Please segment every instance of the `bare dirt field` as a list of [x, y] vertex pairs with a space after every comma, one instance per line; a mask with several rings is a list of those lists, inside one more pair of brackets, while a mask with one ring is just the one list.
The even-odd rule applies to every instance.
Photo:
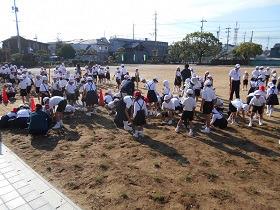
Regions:
[[[20, 130], [8, 131], [0, 131], [4, 143], [38, 172], [84, 209], [246, 209], [280, 209], [280, 203], [280, 136], [280, 112], [279, 105], [271, 118], [265, 116], [264, 125], [248, 128], [246, 123], [239, 120], [239, 125], [230, 126], [226, 130], [212, 129], [211, 133], [206, 135], [200, 132], [202, 121], [201, 115], [197, 113], [193, 138], [188, 137], [186, 132], [175, 133], [175, 124], [171, 126], [163, 125], [160, 119], [149, 119], [144, 131], [145, 137], [136, 141], [129, 133], [116, 128], [111, 118], [103, 108], [99, 108], [98, 113], [90, 118], [82, 113], [78, 113], [73, 117], [64, 119], [65, 128], [60, 131], [51, 130], [49, 136], [44, 138], [33, 138], [24, 131]], [[217, 94], [224, 99], [225, 108], [228, 104], [228, 72], [231, 67], [205, 66], [194, 66], [195, 71], [200, 75], [209, 70], [214, 77], [214, 84]], [[149, 79], [156, 75], [160, 80], [167, 79], [173, 84], [176, 65], [139, 65], [140, 76]], [[9, 110], [13, 106], [5, 107], [1, 105], [2, 112]], [[244, 100], [247, 92], [241, 90], [241, 95]], [[135, 66], [128, 66], [129, 72], [134, 71]], [[251, 72], [251, 66], [241, 69]], [[160, 82], [158, 90], [163, 89]]]

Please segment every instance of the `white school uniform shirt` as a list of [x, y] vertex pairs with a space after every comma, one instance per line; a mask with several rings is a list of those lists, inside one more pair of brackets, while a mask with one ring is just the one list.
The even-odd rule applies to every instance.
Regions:
[[236, 81], [240, 80], [241, 74], [239, 68], [238, 70], [234, 69], [232, 69], [231, 71], [230, 69], [229, 76], [230, 77], [232, 81]]
[[21, 80], [19, 83], [19, 88], [22, 89], [26, 89], [28, 85], [26, 81], [27, 80]]
[[66, 87], [67, 83], [68, 83], [66, 79], [61, 79], [63, 80], [59, 80], [60, 84], [60, 85], [62, 88]]
[[215, 92], [212, 88], [213, 87], [205, 87], [202, 91], [201, 93], [202, 97], [202, 99], [206, 100], [204, 101], [210, 102], [217, 98]]
[[39, 91], [42, 92], [48, 92], [49, 90], [49, 85], [44, 83], [43, 82], [40, 86], [40, 87]]
[[68, 83], [65, 88], [66, 92], [72, 94], [74, 94], [76, 89], [77, 88], [75, 83], [72, 84]]
[[251, 100], [249, 104], [254, 106], [258, 106], [259, 107], [265, 105], [266, 101], [264, 96], [261, 96], [257, 99], [255, 95]]
[[181, 72], [180, 71], [176, 71], [176, 77], [181, 77]]
[[89, 82], [85, 84], [84, 87], [83, 87], [86, 92], [92, 91], [96, 91], [96, 87], [95, 83], [91, 83], [93, 82], [89, 83]]
[[64, 100], [64, 98], [60, 96], [54, 96], [50, 98], [49, 101], [49, 108], [52, 108], [57, 105], [63, 100]]
[[147, 88], [145, 89], [156, 91], [156, 83], [152, 80], [151, 80], [147, 82], [145, 86]]
[[127, 74], [127, 70], [124, 68], [120, 68], [122, 75], [123, 75]]
[[57, 82], [52, 83], [52, 90], [61, 90], [61, 87], [59, 81], [55, 81]]
[[[145, 101], [142, 99], [138, 99], [140, 100], [134, 101], [134, 105], [133, 118], [135, 117], [138, 111], [143, 110], [144, 110], [145, 114], [146, 117], [148, 114], [148, 112]], [[141, 105], [142, 107], [142, 108], [140, 107]]]
[[128, 109], [133, 105], [133, 101], [131, 96], [125, 96], [123, 99], [124, 103], [126, 104], [126, 108]]
[[18, 111], [17, 114], [17, 118], [26, 118], [27, 117], [28, 118], [29, 117], [31, 112], [30, 111], [29, 109], [22, 109]]
[[15, 75], [13, 74], [14, 73], [10, 74], [9, 78], [11, 79], [15, 79]]
[[251, 74], [252, 74], [252, 77], [257, 78], [260, 74], [259, 70], [255, 70], [257, 69], [253, 70]]
[[98, 75], [104, 75], [105, 74], [105, 70], [102, 68], [101, 67], [98, 71]]
[[175, 107], [175, 108], [181, 106], [180, 101], [179, 99], [175, 97], [176, 98], [172, 98], [171, 100]]
[[113, 97], [110, 95], [105, 95], [104, 100], [106, 104], [111, 103], [109, 102], [113, 101]]
[[32, 83], [30, 78], [28, 77], [27, 76], [24, 80], [26, 81], [27, 85], [27, 86], [31, 86]]
[[193, 111], [193, 110], [196, 106], [196, 102], [194, 98], [192, 97], [191, 97], [187, 96], [189, 97], [184, 98], [186, 97], [182, 98], [182, 100], [183, 110], [186, 111]]
[[116, 70], [115, 75], [116, 79], [121, 79], [121, 74], [120, 70]]
[[170, 92], [170, 88], [168, 87], [164, 87], [163, 90], [163, 95], [170, 95], [171, 93]]
[[197, 89], [201, 89], [201, 83], [202, 82], [198, 81], [194, 84], [193, 88], [194, 90]]
[[275, 86], [274, 88], [268, 88], [267, 91], [267, 96], [274, 94], [278, 95], [276, 94], [278, 94], [278, 90]]
[[265, 69], [264, 72], [266, 76], [270, 76], [271, 72], [271, 70], [269, 69]]
[[175, 104], [170, 100], [168, 104], [165, 100], [162, 104], [162, 108], [161, 106], [162, 110], [166, 109], [171, 110], [175, 110]]
[[[17, 117], [17, 113], [13, 112], [8, 112], [6, 115], [11, 119], [12, 118], [16, 118]], [[1, 119], [1, 118], [0, 117], [0, 119]]]
[[40, 87], [43, 81], [42, 79], [35, 79], [35, 87], [38, 87], [36, 88]]
[[219, 113], [216, 109], [215, 107], [212, 111], [212, 121], [214, 122], [218, 119], [219, 120], [223, 118], [223, 116], [220, 112]]
[[98, 70], [99, 72], [98, 68], [93, 68], [92, 71], [93, 76], [94, 75], [98, 75]]

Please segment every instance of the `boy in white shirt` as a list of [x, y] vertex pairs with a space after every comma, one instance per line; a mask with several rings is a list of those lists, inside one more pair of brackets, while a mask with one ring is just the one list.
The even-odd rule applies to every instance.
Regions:
[[194, 118], [194, 113], [196, 106], [196, 102], [194, 98], [193, 97], [194, 91], [191, 89], [189, 89], [186, 91], [187, 97], [182, 99], [183, 111], [182, 115], [179, 121], [175, 130], [177, 132], [179, 132], [180, 126], [181, 126], [183, 122], [187, 128], [187, 124], [189, 124], [189, 131], [188, 135], [191, 136], [193, 136], [193, 124], [192, 122]]
[[20, 95], [22, 97], [22, 101], [24, 105], [25, 103], [25, 99], [28, 100], [26, 99], [27, 95], [27, 85], [28, 85], [26, 81], [21, 75], [19, 78], [20, 83], [19, 81]]
[[74, 104], [76, 101], [76, 93], [75, 95], [76, 91], [75, 93], [77, 87], [76, 86], [74, 78], [70, 78], [68, 83], [65, 88], [66, 92], [67, 99], [70, 105], [74, 105]]
[[167, 122], [168, 125], [171, 125], [173, 123], [173, 119], [175, 110], [175, 106], [173, 102], [171, 100], [171, 95], [165, 95], [164, 98], [164, 102], [162, 103], [162, 107], [161, 107], [163, 112], [161, 114], [162, 117], [164, 122]]
[[266, 103], [266, 101], [264, 97], [262, 95], [262, 91], [258, 90], [259, 91], [255, 91], [254, 96], [251, 100], [249, 104], [249, 111], [251, 107], [253, 107], [252, 112], [250, 117], [250, 121], [248, 126], [251, 127], [252, 127], [252, 123], [253, 117], [256, 113], [258, 113], [260, 117], [259, 118], [259, 124], [260, 126], [263, 125], [263, 121], [262, 123], [263, 117], [263, 113], [264, 107]]

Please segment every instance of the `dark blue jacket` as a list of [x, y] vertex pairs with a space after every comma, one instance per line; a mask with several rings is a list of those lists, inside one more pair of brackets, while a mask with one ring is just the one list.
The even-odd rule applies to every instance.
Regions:
[[30, 123], [28, 128], [29, 132], [29, 133], [34, 134], [46, 134], [49, 128], [50, 120], [50, 118], [48, 114], [40, 110], [39, 111], [33, 112], [30, 116]]

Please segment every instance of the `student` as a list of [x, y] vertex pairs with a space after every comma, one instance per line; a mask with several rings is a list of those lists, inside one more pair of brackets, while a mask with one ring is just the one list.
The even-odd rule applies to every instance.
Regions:
[[186, 98], [185, 96], [182, 100], [183, 112], [181, 117], [176, 127], [175, 131], [178, 133], [181, 125], [184, 123], [184, 125], [187, 127], [189, 124], [189, 131], [188, 135], [191, 136], [193, 136], [193, 124], [192, 122], [194, 118], [194, 113], [196, 106], [196, 102], [193, 97], [194, 92], [193, 91], [192, 89], [188, 89], [186, 92]]
[[264, 71], [265, 77], [265, 81], [267, 87], [268, 84], [268, 80], [269, 82], [271, 72], [270, 67], [266, 67], [266, 69]]
[[241, 75], [240, 70], [240, 65], [238, 64], [236, 64], [234, 69], [230, 70], [229, 75], [230, 94], [230, 96], [229, 100], [233, 100], [233, 94], [235, 93], [236, 98], [240, 98], [239, 91], [240, 93], [240, 79]]
[[92, 77], [87, 77], [87, 82], [84, 86], [83, 98], [85, 99], [86, 104], [88, 112], [88, 113], [85, 114], [88, 116], [92, 116], [90, 115], [95, 114], [94, 105], [98, 104], [98, 100], [97, 89]]
[[163, 88], [162, 99], [163, 99], [165, 95], [171, 95], [171, 92], [169, 82], [168, 80], [164, 80], [163, 83]]
[[259, 70], [259, 66], [256, 66], [254, 70], [253, 70], [251, 74], [252, 76], [252, 78], [258, 78], [258, 77], [260, 74]]
[[16, 108], [15, 108], [10, 112], [9, 112], [6, 114], [0, 117], [0, 127], [1, 129], [6, 128], [8, 128], [11, 124], [11, 123], [15, 118], [16, 120], [17, 114], [18, 109]]
[[228, 114], [229, 116], [227, 120], [229, 123], [230, 121], [232, 125], [233, 124], [237, 121], [235, 121], [236, 117], [240, 111], [242, 112], [242, 116], [244, 121], [245, 121], [245, 112], [249, 111], [248, 110], [248, 106], [249, 108], [248, 104], [244, 104], [240, 99], [236, 99], [232, 101], [229, 104], [229, 110]]
[[52, 114], [54, 109], [55, 111], [55, 106], [57, 106], [55, 113], [56, 123], [53, 129], [58, 129], [62, 127], [63, 125], [62, 118], [63, 120], [63, 115], [65, 108], [67, 104], [67, 100], [60, 96], [56, 96], [49, 98], [50, 97], [45, 97], [43, 100], [43, 101], [46, 106], [47, 104]]
[[47, 76], [43, 76], [42, 79], [42, 84], [40, 85], [40, 89], [39, 89], [41, 97], [41, 103], [43, 106], [43, 98], [48, 97], [50, 97], [49, 90], [49, 88]]
[[250, 88], [248, 92], [248, 96], [251, 92], [252, 93], [258, 88], [257, 85], [257, 77], [253, 76], [252, 77], [250, 81]]
[[174, 92], [179, 92], [182, 84], [182, 77], [179, 65], [176, 70], [174, 84]]
[[133, 81], [130, 77], [129, 75], [125, 75], [124, 78], [125, 78], [122, 83], [120, 90], [120, 92], [121, 92], [123, 96], [129, 95], [132, 96], [135, 90], [135, 85]]
[[103, 67], [100, 67], [98, 70], [98, 80], [99, 84], [101, 84], [105, 81], [103, 81], [105, 77], [105, 71]]
[[196, 102], [198, 101], [198, 97], [200, 96], [201, 90], [201, 83], [198, 79], [197, 77], [192, 77], [191, 80], [192, 85], [193, 83], [192, 89], [194, 90], [194, 94]]
[[121, 71], [120, 72], [119, 67], [117, 67], [114, 77], [115, 77], [117, 85], [117, 89], [120, 89], [121, 82], [122, 80], [121, 81], [122, 76]]
[[146, 123], [146, 117], [148, 114], [148, 113], [145, 101], [144, 101], [140, 91], [136, 91], [134, 95], [135, 99], [134, 100], [133, 108], [134, 106], [133, 113], [133, 117], [132, 115], [133, 120], [133, 124], [135, 127], [135, 132], [133, 136], [137, 138], [139, 137], [143, 137], [144, 136], [143, 131], [143, 127]]
[[38, 99], [39, 101], [40, 99], [40, 87], [43, 81], [41, 77], [41, 75], [36, 75], [34, 84], [35, 86], [35, 91], [37, 95]]
[[279, 101], [277, 96], [278, 92], [278, 91], [275, 85], [272, 82], [268, 83], [268, 85], [269, 88], [267, 90], [266, 100], [267, 110], [267, 115], [270, 117], [271, 116], [273, 111], [274, 111], [274, 107], [275, 105], [279, 105]]
[[26, 99], [27, 101], [27, 84], [23, 77], [21, 76], [20, 75], [19, 80], [20, 95], [22, 98], [23, 105], [25, 102]]
[[264, 106], [266, 102], [265, 98], [262, 95], [261, 91], [259, 90], [257, 91], [255, 91], [254, 96], [251, 100], [249, 104], [249, 106], [248, 110], [250, 110], [251, 107], [253, 107], [252, 112], [250, 116], [249, 127], [252, 127], [253, 116], [257, 113], [258, 113], [260, 117], [259, 118], [259, 124], [260, 126], [263, 125], [263, 121], [262, 123], [263, 118], [263, 114]]
[[36, 104], [36, 108], [35, 112], [31, 113], [30, 118], [30, 122], [28, 128], [28, 130], [29, 134], [36, 135], [46, 135], [48, 131], [51, 121], [50, 116], [46, 113], [42, 111], [42, 105], [40, 104]]
[[202, 91], [202, 100], [200, 110], [205, 116], [205, 128], [201, 131], [204, 133], [210, 133], [210, 119], [213, 108], [214, 102], [215, 99], [217, 98], [215, 92], [211, 86], [212, 86], [212, 84], [210, 80], [206, 80], [204, 84], [204, 88]]
[[158, 105], [157, 106], [158, 100], [158, 98], [156, 92], [156, 85], [158, 82], [158, 78], [156, 77], [154, 78], [153, 79], [153, 80], [148, 81], [145, 86], [148, 91], [147, 96], [148, 100], [151, 105], [151, 107], [154, 111], [151, 112], [155, 114], [156, 116], [157, 114], [157, 110], [156, 112]]
[[132, 96], [125, 96], [124, 98], [119, 100], [116, 105], [116, 114], [114, 120], [114, 121], [117, 126], [118, 127], [122, 127], [126, 130], [128, 131], [132, 131], [133, 130], [131, 126], [129, 126], [129, 122], [132, 122], [131, 117], [131, 111], [133, 103]]
[[135, 70], [135, 74], [134, 77], [135, 75], [136, 88], [138, 91], [140, 79], [139, 69], [137, 67]]
[[221, 129], [225, 129], [227, 127], [228, 123], [228, 121], [223, 117], [223, 113], [220, 111], [218, 111], [215, 107], [212, 111], [212, 118], [210, 124], [211, 125], [212, 125]]
[[165, 95], [164, 98], [164, 100], [162, 104], [162, 111], [161, 115], [163, 119], [163, 121], [169, 125], [172, 125], [173, 121], [174, 114], [175, 110], [175, 106], [173, 102], [172, 104], [171, 97], [172, 99], [171, 95]]
[[121, 80], [124, 80], [124, 76], [128, 74], [128, 73], [124, 65], [125, 64], [121, 64], [120, 70], [121, 74]]
[[106, 66], [106, 68], [105, 73], [106, 71], [105, 75], [107, 83], [110, 84], [110, 79], [111, 75], [110, 77], [110, 71], [109, 66]]
[[105, 94], [104, 100], [105, 104], [109, 104], [112, 100], [113, 102], [113, 98], [112, 89], [111, 91], [110, 89], [106, 91]]
[[60, 85], [59, 79], [58, 75], [54, 75], [53, 77], [52, 90], [52, 96], [61, 96], [61, 97], [63, 96], [62, 87]]
[[276, 70], [272, 70], [271, 74], [272, 76], [271, 81], [276, 87], [277, 83], [277, 74]]
[[7, 83], [6, 86], [6, 90], [8, 98], [8, 100], [12, 103], [16, 101], [15, 97], [16, 95], [15, 89], [12, 84], [13, 83]]
[[244, 91], [246, 87], [246, 91], [247, 91], [248, 83], [249, 75], [247, 71], [246, 70], [243, 76], [243, 85], [242, 90]]
[[29, 77], [27, 73], [25, 76], [24, 74], [24, 80], [26, 81], [27, 85], [27, 98], [29, 99], [30, 94], [32, 87], [32, 81], [30, 77]]
[[15, 120], [14, 118], [13, 124], [12, 122], [14, 128], [19, 128], [24, 129], [28, 127], [29, 118], [31, 113], [30, 109], [28, 108], [30, 107], [20, 107], [18, 111], [17, 112], [17, 116]]
[[70, 78], [68, 83], [65, 88], [67, 99], [68, 103], [72, 105], [74, 105], [74, 104], [76, 101], [76, 89], [77, 89], [74, 78]]

